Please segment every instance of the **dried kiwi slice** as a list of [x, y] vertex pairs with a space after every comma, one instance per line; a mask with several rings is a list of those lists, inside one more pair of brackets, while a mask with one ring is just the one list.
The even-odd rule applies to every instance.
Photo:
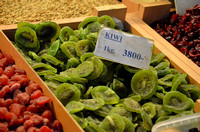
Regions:
[[67, 76], [71, 76], [69, 77], [73, 76], [77, 76], [76, 73], [76, 68], [70, 68], [62, 72], [60, 72], [60, 75]]
[[72, 114], [72, 113], [76, 113], [82, 111], [84, 108], [84, 104], [83, 104], [80, 102], [75, 101], [71, 101], [64, 107], [66, 108], [68, 112]]
[[81, 94], [79, 89], [75, 86], [71, 84], [67, 83], [62, 83], [62, 84], [57, 87], [59, 88], [57, 88], [55, 93], [54, 93], [56, 96], [64, 106], [70, 101], [76, 101], [80, 100], [80, 96]]
[[103, 71], [103, 66], [104, 64], [103, 63], [98, 57], [94, 56], [89, 59], [90, 60], [93, 62], [94, 67], [94, 71], [87, 77], [89, 80], [93, 80], [99, 77]]
[[85, 61], [79, 65], [78, 66], [77, 68], [76, 66], [76, 71], [78, 76], [82, 77], [86, 77], [91, 74], [94, 70], [94, 67], [92, 62], [90, 61]]
[[89, 126], [93, 129], [92, 132], [95, 132], [93, 131], [98, 132], [107, 132], [99, 126], [93, 122], [89, 122]]
[[103, 121], [98, 125], [105, 130], [107, 132], [123, 132], [123, 131], [125, 127], [125, 122], [124, 122], [122, 117], [118, 114], [114, 113], [115, 114], [111, 114], [105, 117]]
[[186, 78], [187, 74], [179, 74], [175, 75], [172, 81], [172, 86], [171, 91], [176, 91], [178, 87], [185, 78]]
[[97, 98], [93, 99], [83, 99], [79, 101], [83, 104], [84, 104], [84, 109], [88, 110], [92, 110], [93, 111], [98, 109], [102, 107], [105, 103], [103, 99], [101, 98]]
[[114, 107], [110, 110], [109, 114], [111, 114], [116, 113], [129, 119], [130, 120], [132, 120], [132, 113], [124, 108], [125, 107]]
[[69, 28], [71, 27], [66, 26], [62, 28], [60, 32], [59, 37], [62, 43], [63, 43], [69, 40], [69, 37], [72, 35], [74, 35], [74, 33], [73, 29]]
[[40, 41], [44, 42], [47, 41], [53, 42], [58, 38], [60, 31], [60, 27], [57, 23], [49, 21], [44, 21], [46, 22], [41, 22], [37, 24], [36, 25], [35, 30], [38, 37]]
[[43, 54], [42, 57], [44, 60], [52, 64], [53, 65], [63, 67], [64, 66], [64, 62], [61, 61], [55, 58], [55, 57], [48, 54]]
[[136, 101], [132, 99], [128, 98], [126, 98], [123, 103], [123, 107], [127, 109], [127, 110], [132, 112], [141, 113], [142, 111], [142, 109], [139, 103]]
[[73, 68], [73, 67], [77, 67], [80, 63], [79, 59], [77, 58], [69, 58], [67, 62], [66, 69]]
[[83, 28], [83, 29], [89, 24], [98, 20], [98, 17], [96, 16], [91, 16], [93, 17], [88, 17], [83, 20], [78, 26], [78, 29]]
[[163, 105], [157, 104], [155, 104], [156, 112], [155, 118], [157, 119], [161, 116], [166, 116], [170, 114], [171, 112], [168, 111], [164, 109]]
[[42, 58], [35, 53], [36, 52], [30, 51], [28, 53], [29, 56], [35, 60], [35, 61], [40, 62], [42, 61]]
[[142, 105], [142, 109], [146, 112], [151, 119], [156, 115], [156, 111], [155, 104], [154, 104], [150, 102], [149, 102], [147, 103], [146, 103]]
[[91, 43], [92, 41], [94, 46], [95, 46], [98, 38], [98, 33], [96, 32], [94, 33], [90, 33], [87, 35], [87, 39], [91, 41]]
[[27, 26], [23, 26], [23, 27], [17, 29], [15, 35], [15, 41], [19, 47], [26, 48], [24, 49], [29, 49], [33, 51], [38, 51], [40, 47], [40, 45], [35, 31], [31, 28]]
[[76, 56], [76, 50], [75, 52], [76, 43], [72, 41], [66, 41], [68, 42], [64, 42], [61, 46], [62, 47], [60, 47], [63, 53], [69, 58], [77, 57]]
[[78, 124], [84, 129], [85, 128], [88, 126], [88, 122], [86, 118], [80, 117], [74, 114], [72, 114], [70, 115], [74, 118], [72, 119], [75, 119]]
[[113, 107], [112, 105], [106, 105], [105, 103], [105, 105], [98, 109], [94, 111], [95, 114], [102, 117], [106, 117], [110, 111]]
[[125, 127], [123, 131], [124, 132], [135, 132], [135, 128], [137, 127], [137, 124], [133, 124], [131, 120], [125, 117], [122, 117], [122, 118], [125, 123]]
[[94, 87], [91, 93], [93, 99], [94, 98], [102, 98], [105, 102], [105, 104], [115, 104], [119, 102], [119, 97], [113, 90], [106, 86], [97, 86], [95, 87]]
[[101, 24], [98, 22], [93, 22], [87, 25], [88, 32], [89, 31], [91, 33], [98, 32], [100, 28]]
[[121, 97], [125, 97], [127, 93], [127, 89], [125, 85], [120, 81], [117, 79], [113, 79], [112, 87], [113, 91], [114, 91]]
[[76, 53], [79, 57], [85, 53], [90, 52], [88, 51], [92, 51], [91, 47], [92, 49], [92, 44], [89, 40], [85, 39], [78, 41], [75, 48]]
[[61, 40], [57, 40], [53, 42], [47, 52], [47, 54], [52, 55], [50, 56], [55, 56], [59, 49], [61, 44], [60, 41]]
[[84, 99], [89, 99], [91, 97], [91, 93], [93, 88], [93, 86], [90, 86], [87, 90], [85, 94], [83, 96]]
[[70, 37], [69, 35], [69, 41], [71, 41], [78, 42], [79, 40], [75, 35], [71, 35]]
[[88, 58], [95, 56], [93, 55], [95, 54], [91, 52], [87, 52], [87, 53], [81, 55], [80, 57], [80, 61], [83, 62]]
[[135, 73], [141, 70], [141, 69], [134, 67], [129, 67], [131, 66], [124, 65], [124, 69], [131, 73]]
[[152, 54], [152, 56], [151, 60], [150, 65], [154, 66], [158, 64], [159, 62], [160, 64], [160, 61], [166, 56], [162, 53], [158, 53], [156, 54]]
[[165, 96], [163, 100], [163, 105], [165, 110], [171, 111], [175, 113], [179, 113], [184, 111], [186, 110], [192, 105], [191, 100], [189, 100], [187, 96], [183, 94], [178, 91], [171, 91], [169, 92], [168, 92]]
[[143, 99], [147, 99], [151, 97], [155, 92], [157, 88], [158, 82], [158, 78], [156, 72], [156, 70], [152, 67], [148, 68], [150, 69], [141, 70], [134, 74], [133, 78], [132, 76], [131, 85], [132, 91], [136, 94], [140, 95], [142, 98]]
[[107, 27], [114, 28], [115, 28], [115, 22], [112, 17], [111, 17], [107, 15], [102, 15], [104, 16], [99, 17], [97, 21], [101, 24], [102, 24]]
[[142, 111], [141, 113], [142, 121], [143, 119], [142, 126], [146, 129], [144, 130], [150, 131], [153, 125], [152, 121], [148, 114], [144, 111]]
[[34, 63], [32, 66], [32, 67], [35, 71], [39, 71], [50, 70], [54, 73], [57, 73], [57, 69], [53, 67], [50, 65], [43, 63]]
[[35, 27], [35, 24], [34, 24], [27, 22], [18, 22], [17, 24], [17, 28], [20, 28], [24, 26], [27, 26], [33, 29], [34, 31]]

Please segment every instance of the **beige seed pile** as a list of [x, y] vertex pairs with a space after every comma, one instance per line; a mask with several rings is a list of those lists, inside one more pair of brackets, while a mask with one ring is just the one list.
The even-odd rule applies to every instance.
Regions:
[[93, 15], [94, 7], [109, 5], [119, 4], [120, 3], [116, 0], [0, 0], [0, 25], [16, 24], [16, 23], [24, 21], [29, 22], [35, 22], [51, 20], [57, 20], [61, 19], [78, 17], [89, 16]]

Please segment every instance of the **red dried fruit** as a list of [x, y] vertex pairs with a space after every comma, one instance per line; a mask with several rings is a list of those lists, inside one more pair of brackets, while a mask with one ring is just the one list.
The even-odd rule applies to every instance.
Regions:
[[25, 111], [22, 115], [23, 115], [23, 119], [26, 120], [30, 119], [30, 117], [34, 114], [29, 111]]
[[46, 104], [50, 102], [50, 98], [49, 98], [45, 96], [40, 96], [40, 97], [34, 100], [34, 103], [38, 106], [42, 107]]
[[26, 132], [25, 128], [23, 127], [25, 126], [19, 126], [16, 130], [16, 132]]
[[24, 129], [27, 130], [29, 128], [34, 126], [33, 122], [34, 124], [33, 120], [29, 119], [28, 121], [27, 119], [24, 123]]
[[38, 125], [43, 123], [43, 117], [36, 114], [35, 114], [31, 116], [30, 119], [31, 120], [32, 120], [34, 125]]
[[39, 90], [41, 89], [39, 85], [33, 82], [34, 83], [29, 83], [29, 85], [25, 88], [27, 89], [25, 89], [28, 94], [31, 95], [34, 91]]
[[27, 93], [20, 93], [22, 94], [18, 94], [17, 97], [18, 100], [21, 104], [26, 105], [29, 103], [30, 97]]
[[5, 94], [9, 92], [9, 86], [7, 85], [3, 87], [0, 91], [0, 98], [4, 97]]
[[8, 126], [13, 126], [11, 125], [17, 124], [18, 120], [17, 116], [13, 113], [12, 112], [9, 112], [5, 113], [5, 118], [8, 123]]
[[31, 127], [26, 131], [29, 132], [39, 132], [41, 131], [37, 128], [35, 127]]
[[0, 107], [0, 120], [6, 119], [5, 118], [5, 113], [9, 112], [8, 111], [6, 107]]
[[49, 128], [49, 127], [44, 125], [44, 127], [43, 125], [40, 129], [41, 132], [53, 132], [53, 130]]
[[41, 91], [42, 90], [38, 90], [34, 91], [31, 95], [31, 98], [32, 100], [38, 98], [43, 95]]
[[7, 126], [5, 124], [1, 123], [0, 124], [0, 132], [8, 132], [9, 131]]
[[7, 85], [9, 83], [9, 79], [6, 75], [2, 74], [0, 77], [0, 85]]
[[12, 56], [8, 55], [10, 54], [4, 53], [3, 54], [4, 58], [6, 58], [9, 64], [14, 64], [14, 60], [13, 60]]
[[12, 93], [16, 90], [18, 89], [18, 91], [21, 87], [21, 84], [18, 82], [13, 83], [10, 87], [10, 88], [9, 92]]
[[10, 112], [11, 112], [18, 116], [21, 114], [21, 108], [22, 108], [20, 104], [14, 103], [10, 105], [9, 108]]
[[62, 130], [62, 126], [60, 122], [61, 121], [55, 120], [54, 120], [52, 124], [53, 129], [58, 130], [58, 131]]
[[8, 67], [5, 67], [4, 72], [5, 76], [6, 74], [8, 78], [11, 78], [14, 74], [14, 68], [11, 66], [6, 66]]
[[5, 101], [4, 99], [3, 106], [8, 108], [13, 102], [13, 100], [11, 99], [6, 99]]
[[46, 118], [50, 121], [48, 122], [52, 122], [53, 116], [52, 112], [49, 110], [47, 110], [43, 112], [41, 116], [44, 118]]
[[18, 74], [26, 74], [25, 70], [18, 68], [18, 66], [14, 65], [11, 66], [14, 68], [14, 72]]
[[22, 116], [21, 115], [18, 117], [18, 121], [17, 124], [19, 125], [24, 123], [24, 120]]
[[8, 62], [7, 58], [1, 58], [0, 61], [0, 67], [4, 69], [8, 64]]
[[31, 104], [27, 106], [27, 111], [29, 111], [33, 113], [37, 113], [38, 112], [38, 108], [33, 104]]

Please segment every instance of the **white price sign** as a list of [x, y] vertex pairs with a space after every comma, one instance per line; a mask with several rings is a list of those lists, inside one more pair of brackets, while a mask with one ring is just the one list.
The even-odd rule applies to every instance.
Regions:
[[186, 9], [193, 7], [197, 4], [200, 4], [200, 0], [175, 0], [176, 13], [182, 16], [182, 14], [183, 16], [186, 11]]
[[99, 56], [108, 60], [109, 60], [127, 65], [143, 69], [147, 69], [149, 68], [152, 52], [153, 45], [153, 41], [152, 40], [137, 36], [131, 34], [116, 30], [105, 27], [101, 30], [101, 31], [99, 35], [94, 53], [97, 56]]

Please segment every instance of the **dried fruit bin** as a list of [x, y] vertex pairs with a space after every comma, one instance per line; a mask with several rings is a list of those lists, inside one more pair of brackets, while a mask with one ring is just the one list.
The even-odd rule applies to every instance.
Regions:
[[[55, 100], [58, 104], [58, 106], [54, 106], [55, 112], [57, 119], [59, 119], [65, 128], [64, 129], [64, 130], [69, 131], [82, 131], [82, 130], [79, 125], [77, 125], [71, 117], [61, 104], [56, 101], [58, 101], [55, 97], [49, 90], [43, 82], [36, 74], [28, 64], [29, 63], [24, 62], [24, 60], [21, 56], [15, 49], [10, 42], [9, 43], [7, 37], [11, 40], [13, 40], [15, 31], [16, 29], [16, 25], [14, 25], [14, 28], [6, 28], [6, 26], [3, 30], [3, 34], [1, 31], [1, 35], [0, 37], [2, 37], [1, 41], [4, 41], [4, 45], [0, 45], [1, 46], [0, 48], [4, 49], [3, 47], [8, 47], [6, 48], [5, 48], [9, 54], [10, 53], [16, 60], [16, 62], [19, 66], [24, 67], [28, 67], [27, 69], [23, 68], [28, 71], [26, 72], [30, 71], [31, 74], [27, 74], [34, 79], [35, 78], [35, 81], [39, 83], [43, 89], [44, 86], [44, 93], [47, 92], [48, 92], [47, 96], [48, 95]], [[156, 45], [155, 52], [160, 52], [164, 53], [171, 63], [171, 66], [176, 68], [177, 69], [182, 71], [182, 73], [186, 73], [188, 74], [187, 78], [191, 84], [196, 84], [199, 86], [200, 84], [198, 80], [195, 80], [200, 76], [196, 76], [196, 77], [188, 73], [189, 72], [185, 70], [190, 68], [187, 66], [189, 65], [184, 65], [180, 59], [175, 56], [177, 55], [171, 54], [171, 52], [163, 46], [158, 43], [160, 42], [155, 41], [155, 47]], [[62, 27], [67, 25], [70, 26], [74, 26], [71, 28], [76, 29], [78, 25], [84, 18], [76, 18], [74, 19], [67, 19], [64, 21], [56, 22]], [[134, 33], [141, 36], [144, 36], [148, 33], [144, 32], [144, 34], [140, 33], [140, 31], [136, 30], [132, 21], [129, 21], [129, 18], [128, 13], [125, 20], [124, 19], [125, 27], [130, 30]], [[100, 9], [99, 9], [97, 14], [95, 15], [99, 15], [100, 13], [102, 8]], [[114, 15], [111, 13], [109, 13], [110, 16], [116, 16], [115, 11], [114, 13], [115, 15]], [[105, 12], [100, 15], [107, 14], [106, 12]], [[152, 36], [146, 36], [149, 38]], [[35, 77], [32, 76], [32, 75], [37, 76]], [[16, 58], [21, 58], [19, 59]]]
[[82, 131], [82, 129], [77, 124], [74, 120], [67, 112], [63, 106], [57, 99], [53, 94], [43, 82], [41, 79], [34, 71], [26, 61], [20, 54], [16, 49], [10, 42], [5, 34], [1, 31], [0, 32], [0, 48], [2, 52], [5, 52], [11, 55], [15, 61], [15, 64], [20, 68], [25, 70], [29, 79], [39, 84], [45, 96], [49, 97], [51, 99], [50, 106], [51, 109], [57, 120], [58, 119], [62, 124], [63, 130], [67, 132], [68, 131], [75, 132]]
[[137, 13], [128, 13], [126, 19], [126, 23], [127, 21], [130, 25], [131, 29], [133, 33], [138, 35], [141, 36], [155, 40], [154, 41], [154, 43], [157, 49], [164, 53], [169, 59], [172, 65], [177, 69], [188, 74], [191, 77], [187, 78], [189, 79], [191, 83], [198, 85], [200, 88], [200, 67], [199, 67], [190, 60], [178, 50], [168, 42], [155, 31], [143, 21], [138, 17]]
[[[156, 47], [165, 48], [162, 52], [166, 54], [170, 59], [172, 64], [174, 62], [174, 66], [178, 69], [185, 72], [190, 76], [196, 80], [190, 80], [195, 84], [199, 85], [200, 81], [200, 68], [177, 49], [173, 46], [166, 40], [153, 29], [149, 26], [151, 24], [156, 21], [161, 20], [169, 15], [170, 9], [170, 2], [163, 1], [165, 2], [151, 3], [141, 3], [137, 10], [131, 11], [130, 10], [127, 14], [126, 21], [130, 24], [132, 28], [134, 33], [142, 36], [145, 37], [153, 39], [156, 46]], [[132, 3], [134, 6], [135, 4], [134, 0], [125, 0], [122, 2], [127, 2]], [[129, 7], [127, 3], [127, 9], [131, 9], [131, 5]]]

